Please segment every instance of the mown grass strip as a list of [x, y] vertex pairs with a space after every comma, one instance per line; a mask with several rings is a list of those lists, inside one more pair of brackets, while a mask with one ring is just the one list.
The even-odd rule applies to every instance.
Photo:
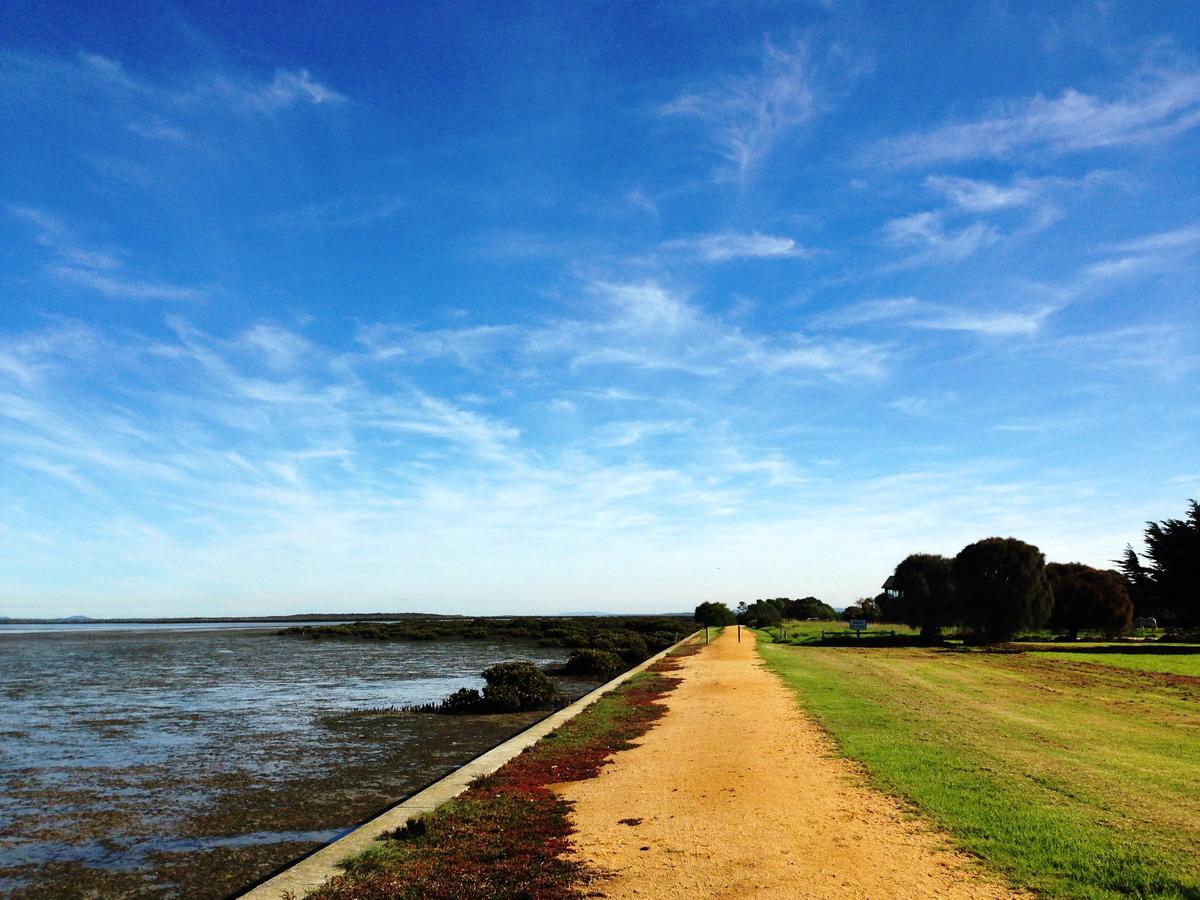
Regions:
[[1076, 650], [1072, 648], [1043, 651], [1039, 649], [1031, 650], [1042, 658], [1066, 664], [1083, 664], [1100, 665], [1146, 672], [1154, 672], [1200, 678], [1200, 647], [1188, 644], [1182, 648], [1185, 652], [1171, 652], [1171, 647], [1153, 647], [1157, 652], [1145, 652], [1129, 653], [1111, 652], [1112, 645], [1103, 647], [1104, 652], [1088, 652], [1087, 648]]
[[908, 800], [956, 838], [958, 843], [1018, 883], [1050, 896], [1078, 898], [1155, 897], [1200, 898], [1200, 680], [1049, 661], [1033, 655], [914, 649], [792, 647], [762, 643], [761, 654], [797, 693], [802, 705], [828, 731], [843, 754], [862, 763], [875, 785]]
[[433, 900], [491, 900], [495, 898], [537, 898], [555, 900], [586, 897], [587, 887], [605, 874], [565, 855], [570, 845], [569, 803], [549, 790], [553, 784], [595, 777], [614, 753], [628, 748], [666, 712], [656, 701], [667, 695], [680, 681], [669, 673], [678, 668], [680, 657], [700, 651], [702, 644], [690, 643], [622, 685], [491, 775], [476, 781], [464, 794], [432, 813], [422, 817], [345, 864], [346, 872], [307, 896], [313, 900], [391, 900], [395, 898], [429, 898]]

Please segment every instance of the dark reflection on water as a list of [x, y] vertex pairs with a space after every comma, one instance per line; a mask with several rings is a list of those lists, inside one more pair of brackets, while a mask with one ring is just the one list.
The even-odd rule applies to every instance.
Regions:
[[[562, 653], [530, 645], [489, 642], [420, 643], [312, 642], [249, 629], [0, 634], [0, 892], [31, 896], [95, 892], [104, 896], [220, 896], [265, 874], [305, 849], [325, 841], [531, 722], [531, 717], [339, 716], [337, 712], [435, 701], [460, 687], [478, 687], [480, 670], [502, 659], [562, 660]], [[110, 882], [103, 873], [130, 873]]]

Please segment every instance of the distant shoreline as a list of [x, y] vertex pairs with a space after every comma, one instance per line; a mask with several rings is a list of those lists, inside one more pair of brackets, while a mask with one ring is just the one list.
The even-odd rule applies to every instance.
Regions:
[[170, 624], [245, 623], [250, 624], [259, 623], [270, 624], [282, 622], [306, 622], [319, 621], [323, 622], [352, 621], [387, 621], [414, 618], [458, 618], [459, 616], [412, 612], [406, 613], [315, 613], [267, 616], [234, 616], [212, 617], [197, 616], [189, 617], [94, 618], [83, 616], [76, 616], [52, 618], [22, 618], [0, 617], [0, 625], [69, 625], [130, 624]]
[[398, 613], [312, 613], [281, 615], [207, 617], [203, 616], [181, 617], [158, 617], [94, 618], [83, 616], [48, 618], [17, 618], [0, 616], [0, 625], [114, 625], [137, 624], [158, 625], [191, 624], [273, 624], [293, 622], [317, 622], [321, 623], [395, 621], [418, 619], [436, 620], [489, 618], [498, 619], [529, 618], [570, 618], [603, 616], [626, 617], [677, 616], [685, 613], [673, 612], [669, 613], [569, 612], [540, 615], [518, 614], [502, 614], [479, 616], [464, 614], [405, 612]]

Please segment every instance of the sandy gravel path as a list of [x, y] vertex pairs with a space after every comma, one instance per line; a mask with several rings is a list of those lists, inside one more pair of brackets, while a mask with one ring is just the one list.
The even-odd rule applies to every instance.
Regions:
[[776, 676], [764, 669], [754, 649], [754, 635], [745, 629], [739, 645], [735, 628], [727, 628], [718, 641], [684, 662], [682, 683], [666, 700], [669, 711], [635, 748], [620, 754], [596, 779], [563, 785], [560, 793], [573, 802], [578, 856], [616, 874], [598, 887], [611, 898], [795, 897], [814, 898], [990, 898], [1019, 896], [981, 872], [969, 858], [949, 850], [942, 835], [904, 812], [896, 801], [869, 788], [851, 763], [831, 755], [829, 738], [801, 712], [794, 697]]

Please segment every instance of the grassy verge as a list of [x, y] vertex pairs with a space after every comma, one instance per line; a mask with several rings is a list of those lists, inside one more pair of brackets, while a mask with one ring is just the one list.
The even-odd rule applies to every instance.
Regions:
[[824, 726], [845, 755], [862, 763], [876, 786], [909, 800], [973, 852], [1017, 883], [1052, 896], [1079, 898], [1148, 897], [1200, 898], [1200, 679], [1066, 663], [1036, 655], [923, 649], [796, 647], [762, 643], [762, 657], [796, 691], [804, 708]]
[[[846, 636], [850, 629], [847, 622], [839, 620], [806, 621], [788, 620], [780, 625], [759, 629], [757, 633], [767, 635], [773, 643], [815, 644], [823, 641], [823, 632]], [[872, 623], [863, 635], [852, 639], [859, 640], [864, 644], [886, 640], [888, 636], [879, 634], [882, 631], [894, 632], [896, 637], [907, 639], [917, 638], [919, 632], [903, 624], [881, 623]]]
[[1193, 645], [1149, 644], [1141, 647], [1116, 644], [1102, 644], [1084, 645], [1068, 644], [1043, 648], [1036, 645], [1027, 650], [1046, 660], [1054, 660], [1067, 665], [1075, 664], [1111, 666], [1119, 668], [1200, 678], [1200, 647]]
[[565, 856], [570, 841], [569, 804], [551, 791], [549, 785], [594, 777], [613, 753], [630, 747], [666, 710], [657, 702], [679, 683], [671, 674], [682, 655], [698, 652], [702, 645], [693, 642], [626, 682], [490, 776], [477, 780], [464, 794], [430, 814], [419, 818], [346, 864], [346, 872], [307, 896], [313, 900], [377, 900], [400, 898], [463, 900], [536, 897], [551, 900], [586, 897], [588, 886], [603, 874]]

